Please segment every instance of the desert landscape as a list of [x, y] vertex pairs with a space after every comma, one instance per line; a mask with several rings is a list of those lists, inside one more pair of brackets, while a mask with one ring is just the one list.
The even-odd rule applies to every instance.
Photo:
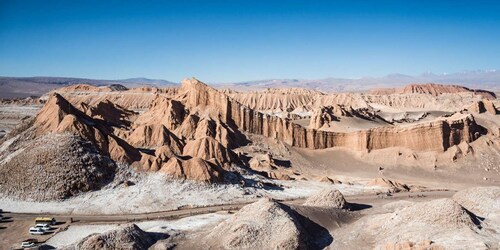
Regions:
[[237, 0], [185, 1], [0, 0], [0, 250], [28, 249], [99, 250], [480, 250], [500, 249], [500, 1], [487, 0], [323, 1]]
[[497, 98], [494, 92], [440, 84], [413, 84], [397, 88], [371, 90], [364, 93], [327, 93], [312, 89], [282, 88], [247, 91], [212, 87], [194, 78], [187, 78], [177, 87], [127, 87], [120, 85], [97, 86], [81, 83], [55, 89], [38, 98], [4, 99], [0, 108], [1, 134], [0, 159], [0, 201], [4, 219], [0, 233], [3, 246], [14, 247], [29, 235], [27, 230], [35, 217], [54, 217], [60, 222], [50, 234], [40, 236], [40, 249], [87, 249], [432, 249], [493, 249], [499, 247], [500, 203], [500, 123]]

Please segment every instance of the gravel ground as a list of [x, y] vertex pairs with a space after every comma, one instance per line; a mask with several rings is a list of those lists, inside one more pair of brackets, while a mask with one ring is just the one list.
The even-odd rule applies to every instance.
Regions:
[[382, 189], [355, 184], [353, 185], [335, 184], [335, 185], [313, 181], [272, 181], [277, 185], [283, 186], [273, 189], [248, 187], [242, 188], [238, 185], [227, 184], [221, 185], [210, 185], [189, 181], [182, 181], [170, 179], [166, 176], [161, 174], [141, 174], [133, 178], [133, 184], [128, 186], [122, 184], [112, 187], [113, 184], [101, 190], [90, 192], [62, 201], [35, 202], [18, 200], [5, 197], [0, 198], [0, 203], [5, 211], [14, 211], [22, 213], [46, 213], [69, 214], [115, 214], [142, 213], [173, 210], [186, 206], [199, 207], [214, 205], [242, 203], [256, 200], [261, 197], [271, 197], [277, 199], [293, 199], [307, 197], [326, 188], [335, 188], [347, 195], [351, 195], [381, 191]]
[[[230, 214], [214, 213], [208, 214], [198, 215], [171, 221], [160, 220], [139, 222], [135, 224], [146, 232], [167, 233], [174, 231], [180, 231], [197, 230], [204, 227], [210, 226], [214, 226], [225, 219], [229, 218]], [[46, 242], [45, 244], [58, 248], [72, 244], [94, 233], [102, 233], [120, 228], [120, 224], [100, 224], [96, 225], [72, 225], [65, 231], [59, 233]]]

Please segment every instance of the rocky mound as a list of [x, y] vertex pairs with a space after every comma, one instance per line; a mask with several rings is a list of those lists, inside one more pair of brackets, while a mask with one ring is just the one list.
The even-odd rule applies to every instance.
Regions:
[[215, 120], [209, 117], [200, 118], [197, 114], [189, 114], [182, 123], [174, 132], [178, 137], [187, 140], [193, 140], [208, 136], [213, 138], [225, 147], [228, 148], [234, 148], [239, 144], [238, 141], [243, 141], [238, 139], [236, 135], [236, 131], [233, 130], [219, 120]]
[[246, 206], [241, 209], [230, 218], [216, 226], [205, 239], [215, 248], [230, 249], [317, 249], [322, 247], [312, 242], [313, 236], [319, 236], [315, 231], [309, 230], [303, 221], [304, 219], [297, 213], [284, 205], [268, 199], [262, 199], [254, 203]]
[[172, 151], [178, 154], [182, 154], [182, 149], [184, 146], [182, 141], [174, 134], [163, 125], [159, 124], [154, 124], [150, 125], [140, 125], [135, 127], [132, 132], [128, 135], [126, 139], [129, 144], [135, 147], [142, 148], [154, 149], [161, 146], [165, 145], [169, 147]]
[[137, 125], [148, 125], [159, 124], [165, 126], [167, 129], [172, 130], [176, 129], [182, 122], [187, 114], [184, 105], [178, 101], [160, 95], [156, 95], [155, 99], [151, 103], [148, 110], [139, 116], [136, 120], [134, 124]]
[[439, 199], [426, 202], [415, 203], [414, 205], [404, 208], [393, 213], [390, 217], [388, 224], [393, 225], [397, 224], [404, 225], [413, 222], [417, 222], [437, 226], [444, 228], [460, 228], [464, 227], [473, 228], [477, 228], [475, 224], [477, 220], [474, 215], [469, 214], [465, 209], [456, 202], [454, 200], [445, 198], [446, 199]]
[[386, 122], [383, 118], [379, 116], [373, 111], [366, 108], [353, 109], [351, 106], [339, 105], [332, 105], [330, 106], [324, 106], [316, 109], [311, 117], [309, 128], [317, 129], [328, 128], [333, 126], [333, 122], [341, 121], [345, 117], [349, 117], [362, 119], [366, 121], [381, 121]]
[[276, 111], [291, 111], [302, 107], [312, 102], [316, 96], [324, 94], [318, 91], [296, 88], [287, 88], [285, 89], [267, 89], [263, 91], [243, 92], [234, 92], [236, 91], [226, 92], [228, 95], [249, 108], [261, 111], [267, 111], [271, 110]]
[[294, 178], [290, 177], [291, 172], [286, 169], [288, 167], [285, 163], [287, 162], [274, 159], [271, 154], [267, 153], [265, 154], [257, 154], [253, 155], [249, 162], [249, 167], [253, 170], [260, 173], [269, 178], [283, 180], [291, 180]]
[[470, 105], [467, 109], [468, 111], [476, 113], [486, 113], [486, 112], [494, 115], [499, 114], [499, 111], [495, 106], [493, 102], [487, 99], [482, 99], [484, 100], [478, 101]]
[[120, 229], [114, 230], [109, 231], [101, 234], [93, 234], [88, 236], [76, 243], [62, 249], [68, 250], [75, 249], [84, 250], [105, 249], [142, 250], [147, 249], [153, 245], [158, 239], [149, 234], [141, 229], [135, 224], [130, 224]]
[[429, 94], [435, 96], [448, 93], [454, 93], [467, 92], [474, 93], [480, 95], [484, 98], [491, 100], [496, 99], [496, 95], [492, 92], [484, 90], [476, 90], [457, 85], [447, 85], [431, 83], [426, 84], [412, 84], [405, 86], [401, 88], [383, 89], [372, 90], [370, 93], [376, 95], [401, 94], [410, 94], [414, 93], [419, 94]]
[[[472, 115], [461, 114], [428, 123], [405, 127], [384, 127], [352, 132], [341, 132], [323, 131], [305, 128], [286, 119], [256, 111], [245, 106], [225, 94], [193, 78], [184, 80], [175, 96], [169, 96], [156, 89], [148, 110], [139, 114], [123, 108], [114, 102], [114, 95], [109, 93], [127, 93], [134, 90], [118, 90], [102, 93], [109, 100], [93, 104], [74, 105], [59, 94], [52, 94], [35, 119], [32, 127], [37, 138], [49, 133], [72, 133], [92, 143], [102, 155], [108, 156], [116, 162], [123, 162], [146, 171], [157, 171], [168, 165], [164, 172], [171, 173], [182, 178], [213, 181], [219, 179], [220, 173], [217, 171], [207, 174], [203, 171], [213, 171], [212, 164], [229, 171], [233, 163], [240, 163], [238, 158], [231, 149], [247, 143], [246, 134], [255, 134], [279, 140], [292, 146], [313, 149], [320, 149], [334, 147], [345, 147], [353, 150], [368, 151], [393, 147], [405, 147], [413, 150], [422, 151], [434, 150], [443, 151], [461, 142], [471, 142], [479, 136], [478, 128]], [[329, 111], [332, 116], [328, 118], [355, 116], [371, 119], [369, 110], [353, 109], [347, 106], [336, 105]], [[73, 86], [71, 90], [62, 91], [72, 98], [84, 96], [93, 91], [101, 91], [91, 86]], [[353, 95], [339, 95], [333, 98], [337, 101], [363, 100], [360, 94]], [[285, 174], [273, 171], [267, 173], [272, 178], [291, 179]], [[293, 91], [289, 93], [300, 95], [324, 95], [312, 92]], [[165, 154], [155, 154], [160, 147]], [[252, 162], [252, 166], [259, 168], [260, 163]], [[191, 166], [196, 166], [196, 171], [188, 170]], [[272, 92], [278, 95], [286, 96], [286, 94]]]
[[372, 186], [376, 186], [388, 188], [388, 191], [392, 193], [403, 192], [410, 191], [411, 189], [408, 185], [394, 181], [388, 179], [382, 178], [376, 178], [367, 183], [367, 185]]
[[453, 197], [455, 201], [470, 211], [478, 215], [482, 216], [497, 215], [500, 219], [500, 187], [496, 186], [492, 186], [490, 187], [476, 187], [462, 190], [456, 193]]
[[238, 158], [236, 154], [232, 151], [226, 148], [212, 137], [206, 136], [204, 137], [190, 141], [186, 144], [183, 150], [183, 155], [188, 155], [194, 157], [198, 157], [206, 160], [215, 159], [216, 162], [229, 164], [234, 163], [238, 163]]
[[[475, 215], [470, 213], [464, 208], [452, 199], [446, 198], [428, 201], [418, 202], [407, 202], [397, 205], [392, 212], [371, 215], [360, 219], [343, 229], [337, 231], [337, 238], [344, 240], [339, 241], [335, 241], [331, 247], [337, 249], [345, 249], [352, 245], [359, 246], [360, 238], [365, 245], [369, 240], [373, 245], [369, 249], [393, 249], [390, 247], [396, 247], [396, 249], [407, 249], [400, 247], [411, 246], [409, 249], [413, 249], [418, 245], [410, 242], [427, 242], [431, 241], [431, 246], [423, 249], [433, 249], [432, 247], [444, 246], [447, 249], [460, 249], [464, 248], [471, 249], [485, 248], [485, 246], [494, 242], [486, 243], [493, 238], [490, 233], [480, 230], [479, 223], [481, 223]], [[356, 232], [356, 237], [352, 237], [352, 232]]]
[[34, 119], [33, 127], [36, 131], [36, 135], [39, 136], [49, 133], [61, 133], [68, 132], [78, 135], [84, 139], [93, 143], [101, 153], [109, 156], [115, 161], [120, 162], [131, 163], [140, 159], [140, 155], [138, 151], [120, 138], [113, 134], [113, 129], [101, 120], [94, 119], [75, 107], [59, 94], [53, 94]]
[[320, 178], [319, 181], [324, 183], [337, 184], [342, 184], [342, 182], [336, 179], [333, 179], [327, 176], [324, 176]]
[[9, 196], [39, 201], [65, 199], [84, 192], [98, 189], [112, 180], [114, 175], [115, 165], [109, 158], [100, 154], [92, 144], [84, 141], [79, 136], [63, 133], [61, 134], [48, 134], [28, 143], [1, 161], [0, 166], [0, 192]]
[[198, 157], [193, 157], [187, 160], [177, 157], [173, 157], [167, 162], [162, 165], [160, 172], [168, 174], [176, 178], [183, 179], [187, 179], [212, 183], [220, 182], [223, 178], [225, 171], [219, 166], [217, 162], [213, 161], [207, 161], [202, 159]]
[[303, 204], [305, 206], [309, 206], [327, 208], [337, 208], [344, 209], [348, 208], [348, 204], [345, 199], [341, 192], [335, 189], [325, 189], [327, 190], [323, 190], [316, 194], [308, 198]]
[[252, 157], [249, 162], [249, 165], [252, 170], [259, 171], [271, 171], [277, 168], [271, 155], [272, 154], [266, 153], [268, 154], [258, 154]]
[[385, 113], [381, 116], [386, 120], [393, 123], [413, 123], [421, 120], [427, 117], [430, 114], [427, 112], [402, 112], [398, 113]]
[[123, 127], [128, 128], [135, 119], [139, 113], [124, 108], [120, 106], [115, 104], [108, 100], [103, 101], [94, 106], [89, 105], [85, 103], [81, 103], [81, 110], [86, 114], [92, 118], [101, 120], [107, 123], [112, 126]]

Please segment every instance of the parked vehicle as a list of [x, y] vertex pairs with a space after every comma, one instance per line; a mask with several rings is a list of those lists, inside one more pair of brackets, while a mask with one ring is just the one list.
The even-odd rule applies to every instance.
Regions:
[[30, 248], [35, 246], [35, 243], [33, 242], [22, 242], [20, 246], [20, 247], [24, 249], [25, 248]]
[[55, 225], [56, 223], [56, 222], [55, 218], [51, 217], [39, 217], [35, 219], [35, 224], [44, 224]]
[[32, 227], [29, 229], [29, 233], [33, 235], [42, 235], [46, 233], [46, 231], [40, 228], [36, 227]]
[[49, 224], [42, 223], [44, 224], [36, 224], [35, 226], [36, 228], [40, 228], [44, 230], [45, 231], [49, 231], [53, 229]]

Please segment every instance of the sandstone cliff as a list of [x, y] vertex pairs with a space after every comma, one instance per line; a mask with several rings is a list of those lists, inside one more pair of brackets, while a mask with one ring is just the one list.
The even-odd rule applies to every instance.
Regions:
[[[52, 94], [34, 120], [35, 137], [51, 133], [70, 132], [92, 142], [101, 153], [118, 162], [124, 162], [146, 171], [159, 171], [181, 178], [212, 182], [221, 181], [226, 171], [231, 171], [233, 164], [241, 164], [240, 158], [231, 150], [246, 143], [248, 138], [241, 132], [260, 135], [280, 140], [292, 146], [313, 149], [322, 149], [334, 147], [344, 147], [352, 150], [367, 151], [392, 147], [403, 147], [418, 151], [443, 151], [455, 145], [475, 140], [481, 132], [472, 115], [460, 114], [431, 121], [403, 126], [392, 126], [378, 127], [352, 132], [334, 132], [315, 129], [338, 119], [351, 118], [373, 119], [377, 118], [372, 109], [355, 109], [349, 106], [335, 105], [321, 108], [312, 119], [310, 128], [306, 128], [288, 119], [259, 112], [240, 103], [229, 96], [225, 92], [216, 90], [193, 78], [184, 80], [175, 96], [169, 97], [161, 93], [155, 93], [149, 104], [149, 108], [140, 114], [126, 109], [108, 100], [94, 104], [80, 103], [77, 108], [59, 94]], [[271, 169], [264, 170], [270, 178], [291, 178]], [[304, 94], [297, 90], [286, 93], [272, 92], [273, 95]], [[254, 160], [249, 164], [256, 169], [263, 166]], [[90, 88], [78, 87], [78, 91], [94, 91]], [[325, 95], [315, 92], [305, 92], [309, 95]], [[125, 92], [131, 90], [114, 90], [110, 92]], [[269, 159], [268, 167], [275, 167]]]
[[59, 133], [66, 132], [74, 133], [91, 142], [98, 148], [100, 152], [111, 157], [115, 161], [131, 163], [139, 159], [139, 154], [137, 150], [121, 139], [112, 133], [112, 129], [102, 121], [94, 119], [76, 108], [70, 103], [58, 94], [53, 94], [35, 118], [34, 123], [37, 137], [51, 132]]
[[485, 99], [484, 100], [478, 101], [474, 103], [467, 108], [468, 111], [476, 113], [484, 113], [486, 112], [494, 115], [499, 114], [499, 110], [497, 109], [492, 101]]
[[374, 128], [363, 131], [345, 133], [321, 131], [314, 129], [307, 129], [288, 120], [265, 114], [251, 109], [235, 101], [223, 93], [216, 90], [195, 79], [188, 79], [183, 81], [179, 92], [189, 108], [200, 110], [214, 117], [218, 117], [227, 124], [233, 124], [240, 129], [247, 132], [266, 136], [281, 140], [293, 146], [314, 149], [320, 149], [334, 147], [344, 147], [356, 150], [371, 150], [392, 147], [404, 147], [419, 151], [444, 151], [451, 146], [456, 145], [463, 141], [470, 142], [479, 137], [480, 129], [471, 115], [458, 115], [437, 120], [432, 122], [400, 127], [388, 127]]
[[480, 90], [470, 89], [462, 86], [454, 85], [447, 85], [431, 83], [426, 84], [412, 84], [399, 88], [377, 89], [371, 91], [370, 93], [376, 95], [402, 94], [408, 94], [412, 93], [423, 94], [428, 94], [436, 96], [447, 93], [453, 93], [468, 92], [480, 95], [484, 98], [492, 100], [492, 99], [496, 99], [495, 93], [488, 91], [484, 90]]

